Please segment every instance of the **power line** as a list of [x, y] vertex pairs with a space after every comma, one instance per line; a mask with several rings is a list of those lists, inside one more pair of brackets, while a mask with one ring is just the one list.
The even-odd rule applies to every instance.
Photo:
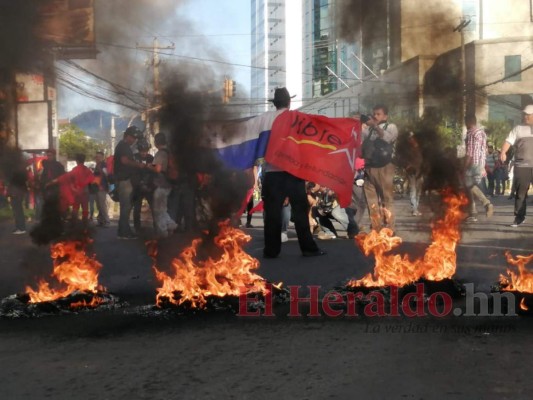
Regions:
[[476, 86], [476, 89], [480, 89], [499, 83], [501, 83], [508, 79], [518, 75], [525, 71], [530, 69], [533, 68], [533, 63], [520, 70], [510, 74], [498, 80], [482, 85]]

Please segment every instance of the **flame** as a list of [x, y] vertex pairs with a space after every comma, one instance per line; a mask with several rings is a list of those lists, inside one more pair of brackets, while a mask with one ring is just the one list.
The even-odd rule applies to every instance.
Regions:
[[[51, 256], [54, 261], [54, 268], [51, 276], [61, 283], [64, 288], [58, 289], [51, 288], [48, 282], [41, 280], [36, 291], [27, 285], [26, 292], [30, 298], [30, 302], [34, 303], [48, 301], [53, 301], [67, 296], [76, 291], [82, 291], [95, 293], [99, 290], [106, 290], [98, 284], [98, 274], [102, 265], [93, 258], [88, 257], [84, 249], [86, 243], [79, 241], [58, 242], [51, 246]], [[102, 302], [94, 297], [89, 304], [84, 301], [80, 302], [72, 303], [70, 307], [91, 306], [95, 306]]]
[[520, 302], [520, 305], [519, 305], [522, 310], [527, 311], [529, 310], [529, 308], [525, 303], [525, 298], [522, 298]]
[[502, 290], [509, 291], [516, 291], [529, 293], [533, 293], [533, 272], [527, 269], [526, 265], [533, 260], [533, 253], [528, 256], [518, 255], [514, 259], [508, 250], [505, 254], [508, 263], [518, 267], [518, 274], [510, 269], [507, 269], [507, 277], [500, 273], [500, 283]]
[[432, 242], [422, 258], [411, 260], [408, 255], [387, 254], [402, 243], [402, 238], [393, 235], [393, 231], [387, 228], [383, 228], [379, 232], [374, 230], [367, 234], [361, 233], [355, 239], [366, 256], [373, 254], [375, 258], [375, 267], [373, 273], [369, 273], [361, 279], [349, 281], [347, 285], [353, 287], [405, 286], [422, 278], [435, 281], [451, 278], [454, 274], [456, 269], [456, 245], [460, 238], [459, 225], [466, 215], [460, 210], [468, 201], [464, 194], [455, 194], [450, 190], [446, 190], [442, 194], [446, 209], [444, 217], [435, 223], [432, 230]]
[[243, 250], [242, 245], [250, 241], [251, 237], [240, 230], [230, 226], [229, 221], [219, 223], [220, 231], [214, 239], [215, 245], [224, 251], [218, 259], [209, 258], [204, 261], [195, 261], [198, 247], [203, 239], [194, 239], [191, 245], [181, 252], [179, 257], [173, 259], [172, 264], [174, 276], [172, 277], [154, 267], [157, 279], [163, 284], [157, 291], [156, 303], [159, 307], [164, 297], [177, 306], [189, 301], [192, 308], [204, 308], [207, 302], [206, 297], [213, 295], [220, 297], [231, 295], [236, 296], [242, 294], [243, 290], [249, 293], [267, 293], [266, 282], [262, 277], [252, 272], [259, 267], [259, 261], [249, 255]]

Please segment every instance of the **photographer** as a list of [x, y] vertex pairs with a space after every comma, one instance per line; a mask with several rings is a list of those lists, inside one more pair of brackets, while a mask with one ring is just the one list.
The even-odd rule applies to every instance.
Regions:
[[388, 122], [388, 108], [384, 105], [376, 105], [373, 109], [373, 115], [368, 118], [361, 117], [361, 121], [369, 127], [363, 130], [363, 142], [362, 149], [365, 162], [365, 175], [364, 190], [373, 230], [380, 230], [383, 226], [394, 230], [395, 220], [393, 201], [393, 181], [395, 170], [392, 160], [394, 144], [398, 136], [398, 130], [395, 124]]
[[337, 238], [338, 234], [332, 222], [333, 219], [338, 222], [344, 229], [348, 231], [348, 235], [356, 233], [354, 232], [349, 232], [349, 226], [350, 222], [346, 210], [339, 205], [336, 194], [332, 190], [325, 187], [320, 187], [319, 194], [317, 199], [316, 214], [323, 232], [318, 233], [318, 239], [323, 240], [328, 240]]

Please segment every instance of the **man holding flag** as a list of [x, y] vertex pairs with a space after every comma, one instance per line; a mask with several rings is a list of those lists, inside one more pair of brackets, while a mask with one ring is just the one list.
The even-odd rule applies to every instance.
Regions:
[[[264, 225], [264, 239], [265, 243], [263, 254], [264, 258], [274, 258], [278, 256], [281, 250], [282, 212], [284, 200], [288, 197], [291, 206], [292, 214], [301, 251], [303, 256], [318, 256], [327, 254], [324, 250], [319, 249], [314, 240], [309, 227], [307, 194], [305, 188], [305, 180], [297, 177], [267, 162], [264, 166], [264, 178], [262, 192], [264, 203], [265, 218]], [[275, 90], [273, 103], [277, 110], [289, 110], [291, 99], [287, 88], [279, 88]]]
[[266, 162], [263, 189], [265, 220], [264, 230], [265, 234], [264, 257], [269, 258], [277, 257], [281, 249], [281, 241], [282, 209], [284, 200], [288, 197], [291, 206], [300, 248], [304, 256], [317, 256], [327, 254], [318, 248], [310, 232], [308, 216], [308, 204], [305, 189], [305, 181], [315, 182], [336, 192], [340, 207], [347, 207], [351, 202], [352, 187], [357, 149], [360, 143], [361, 124], [359, 120], [351, 118], [329, 118], [324, 116], [307, 114], [289, 110], [291, 98], [286, 88], [277, 88], [272, 101], [277, 109], [243, 121], [207, 126], [205, 127], [210, 133], [211, 147], [217, 151], [221, 159], [228, 167], [240, 169], [251, 168], [257, 159], [264, 157]]

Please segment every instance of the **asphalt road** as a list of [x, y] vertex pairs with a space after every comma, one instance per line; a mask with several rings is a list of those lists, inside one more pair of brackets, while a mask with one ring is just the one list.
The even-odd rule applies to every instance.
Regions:
[[[259, 399], [321, 399], [354, 398], [377, 399], [531, 399], [533, 388], [531, 381], [533, 320], [528, 317], [374, 317], [332, 318], [288, 317], [288, 305], [276, 306], [276, 317], [239, 317], [227, 312], [190, 315], [145, 312], [155, 303], [156, 282], [143, 240], [118, 241], [114, 227], [92, 230], [95, 256], [103, 265], [99, 282], [130, 305], [116, 310], [34, 318], [0, 319], [0, 399]], [[262, 262], [258, 273], [270, 281], [302, 286], [300, 294], [305, 295], [307, 285], [319, 285], [323, 294], [351, 278], [359, 278], [372, 269], [372, 264], [349, 239], [338, 239], [319, 243], [329, 254], [323, 257], [305, 258], [300, 255], [293, 230], [278, 259], [263, 260], [261, 220], [258, 216], [252, 223], [258, 227], [246, 230], [253, 238], [246, 250]], [[533, 253], [533, 222], [516, 229], [507, 226], [512, 220], [512, 202], [501, 196], [495, 199], [496, 213], [490, 221], [482, 216], [476, 224], [464, 224], [457, 252], [457, 280], [475, 284], [476, 291], [487, 293], [507, 267], [503, 251], [510, 250], [514, 255]], [[34, 246], [28, 237], [11, 235], [11, 224], [0, 222], [0, 298], [23, 292], [26, 285], [35, 287], [39, 278], [50, 275], [52, 264], [48, 248]], [[413, 256], [422, 255], [429, 242], [431, 212], [425, 206], [422, 217], [410, 217], [406, 198], [397, 202], [398, 218], [397, 234], [405, 241], [396, 252]], [[159, 265], [164, 270], [170, 261], [193, 238], [175, 234], [160, 243]]]

